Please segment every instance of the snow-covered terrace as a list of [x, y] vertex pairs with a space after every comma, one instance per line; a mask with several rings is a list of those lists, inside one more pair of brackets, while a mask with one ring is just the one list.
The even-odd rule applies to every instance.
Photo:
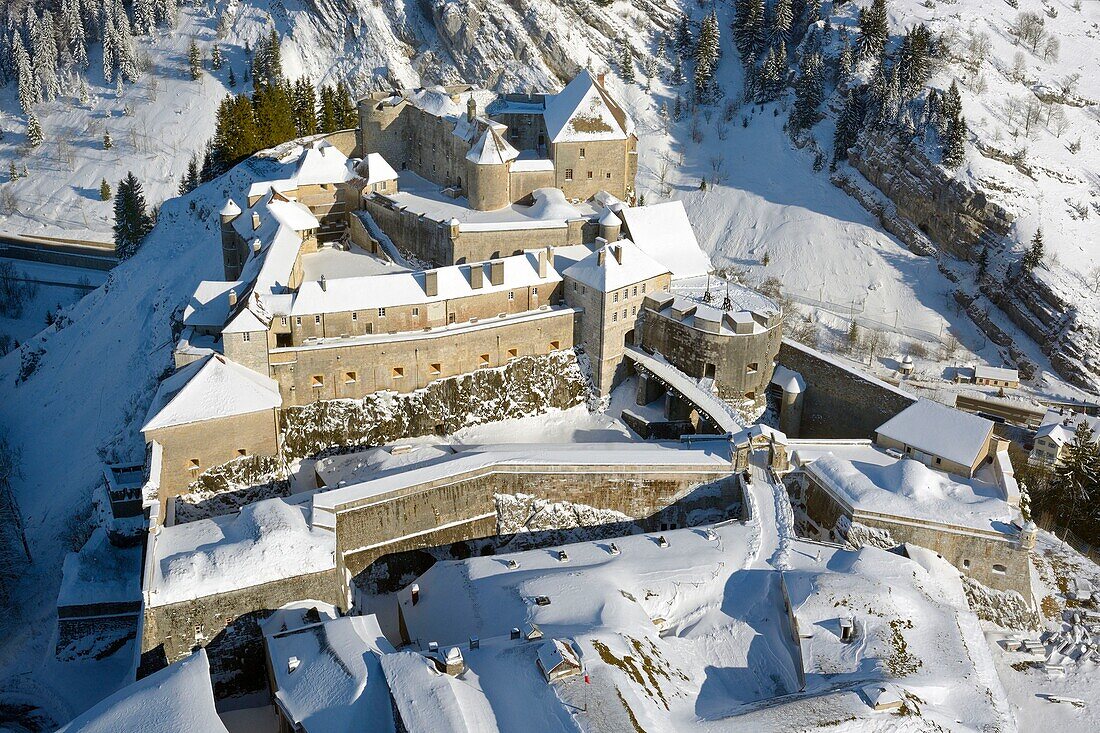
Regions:
[[[482, 211], [472, 209], [465, 197], [451, 198], [442, 193], [441, 187], [406, 169], [399, 174], [399, 192], [391, 195], [376, 195], [411, 213], [439, 222], [458, 221], [460, 231], [474, 232], [485, 231], [504, 231], [543, 228], [564, 228], [570, 220], [597, 218], [600, 209], [587, 202], [571, 203], [559, 189], [537, 189], [533, 194], [535, 202], [531, 207], [515, 203], [498, 210]], [[522, 242], [517, 242], [517, 247], [522, 247]]]
[[689, 443], [675, 442], [544, 444], [504, 444], [484, 446], [454, 446], [455, 453], [431, 458], [417, 465], [380, 473], [371, 480], [313, 494], [314, 510], [334, 512], [340, 507], [385, 495], [408, 490], [427, 483], [490, 471], [495, 472], [511, 471], [536, 473], [565, 466], [575, 469], [583, 467], [601, 468], [618, 467], [635, 472], [675, 470], [682, 472], [696, 471], [710, 473], [730, 467], [729, 445], [723, 441]]
[[793, 466], [804, 470], [842, 504], [854, 512], [919, 521], [961, 530], [1006, 533], [1018, 513], [1008, 502], [1005, 489], [999, 481], [993, 465], [983, 466], [973, 478], [936, 471], [913, 459], [896, 457], [868, 441], [794, 441], [790, 445]]

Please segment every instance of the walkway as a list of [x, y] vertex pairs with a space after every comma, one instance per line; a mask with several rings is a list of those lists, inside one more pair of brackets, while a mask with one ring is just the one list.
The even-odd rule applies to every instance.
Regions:
[[696, 380], [687, 375], [658, 355], [652, 355], [637, 347], [628, 347], [625, 352], [626, 357], [695, 406], [701, 415], [718, 427], [720, 431], [735, 434], [747, 427], [743, 420], [737, 415], [733, 407], [699, 385]]

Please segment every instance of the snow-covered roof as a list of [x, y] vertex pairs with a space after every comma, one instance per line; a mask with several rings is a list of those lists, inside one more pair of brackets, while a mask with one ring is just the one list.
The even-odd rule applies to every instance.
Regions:
[[1100, 440], [1100, 418], [1079, 413], [1064, 414], [1057, 410], [1048, 410], [1036, 432], [1036, 438], [1045, 437], [1061, 446], [1073, 441], [1075, 432], [1078, 426], [1083, 423], [1088, 425], [1093, 432], [1093, 441]]
[[784, 366], [777, 364], [774, 369], [773, 375], [770, 383], [778, 386], [785, 392], [791, 394], [803, 393], [806, 389], [806, 384], [804, 379], [801, 374]]
[[[437, 671], [434, 662], [414, 651], [399, 651], [381, 656], [381, 664], [391, 688], [394, 703], [407, 730], [435, 733], [496, 733], [505, 730], [484, 692], [465, 681]], [[517, 702], [530, 703], [525, 689]]]
[[925, 399], [920, 399], [876, 429], [878, 435], [912, 447], [923, 452], [966, 466], [973, 466], [987, 449], [994, 425], [990, 420]]
[[625, 139], [633, 133], [633, 123], [623, 110], [602, 88], [587, 70], [583, 70], [556, 95], [547, 95], [543, 114], [550, 142], [578, 142]]
[[310, 526], [307, 508], [277, 497], [244, 506], [239, 513], [160, 528], [154, 539], [154, 565], [148, 605], [160, 606], [305, 574], [334, 569], [335, 536], [330, 530]]
[[191, 733], [195, 731], [206, 733], [228, 733], [216, 711], [211, 683], [209, 663], [205, 649], [200, 648], [188, 657], [125, 687], [100, 702], [60, 729], [59, 733], [117, 733], [124, 731], [143, 733]]
[[1015, 512], [1005, 499], [990, 470], [983, 471], [975, 478], [960, 477], [931, 469], [919, 461], [908, 458], [897, 458], [870, 444], [828, 445], [824, 443], [817, 447], [795, 445], [794, 463], [802, 467], [854, 510], [909, 518], [994, 532], [999, 524], [1005, 525], [1013, 519]]
[[564, 270], [562, 275], [582, 283], [601, 292], [607, 292], [667, 274], [669, 270], [666, 266], [649, 256], [628, 239], [623, 239], [605, 245]]
[[975, 378], [1003, 381], [1019, 381], [1019, 373], [1017, 369], [995, 367], [984, 365], [979, 365], [974, 368], [974, 372]]
[[[725, 313], [735, 317], [739, 314], [757, 314], [764, 320], [780, 312], [779, 306], [770, 298], [757, 291], [734, 282], [728, 281], [713, 275], [705, 275], [678, 279], [672, 282], [671, 291], [678, 298]], [[729, 302], [729, 310], [723, 310], [728, 296]], [[682, 302], [677, 306], [681, 308], [688, 304]], [[710, 294], [709, 302], [707, 298], [708, 290]]]
[[[493, 261], [444, 267], [428, 271], [406, 272], [327, 280], [323, 290], [319, 281], [303, 281], [294, 299], [290, 314], [301, 315], [352, 311], [440, 301], [531, 286], [552, 285], [560, 281], [562, 277], [550, 266], [545, 277], [539, 275], [538, 256], [534, 253], [524, 253], [494, 261], [503, 264], [503, 277], [500, 285], [494, 285], [490, 279]], [[480, 268], [483, 274], [482, 287], [473, 289], [470, 282], [470, 270]], [[429, 296], [426, 291], [426, 280], [428, 272], [436, 275], [437, 295]]]
[[57, 599], [58, 606], [124, 602], [141, 600], [140, 573], [142, 552], [140, 545], [129, 547], [118, 547], [111, 543], [106, 529], [98, 526], [79, 551], [68, 553], [63, 564], [63, 576]]
[[146, 416], [142, 432], [178, 425], [272, 409], [281, 406], [282, 400], [276, 381], [233, 362], [218, 354], [213, 354], [184, 366], [160, 383]]
[[275, 684], [274, 697], [294, 728], [305, 733], [348, 733], [363, 731], [387, 733], [395, 729], [388, 687], [378, 656], [395, 651], [380, 629], [375, 615], [343, 617], [265, 635]]
[[371, 152], [355, 165], [356, 174], [368, 185], [398, 179], [398, 174], [382, 155], [376, 152]]
[[225, 324], [230, 311], [229, 298], [229, 293], [232, 289], [239, 296], [244, 292], [245, 284], [239, 281], [201, 281], [192, 295], [184, 309], [183, 322], [185, 326], [210, 327], [221, 327]]
[[565, 665], [574, 668], [580, 668], [581, 664], [578, 655], [567, 640], [554, 638], [546, 640], [539, 644], [537, 655], [544, 674], [550, 675], [559, 665]]
[[503, 164], [515, 160], [520, 153], [491, 127], [487, 127], [481, 136], [472, 146], [467, 154], [466, 159], [478, 165], [486, 165]]
[[712, 268], [710, 258], [700, 247], [682, 202], [675, 200], [652, 205], [637, 207], [626, 207], [621, 210], [629, 237], [636, 245], [650, 256], [668, 267], [675, 279], [708, 274]]
[[[465, 197], [453, 199], [444, 195], [439, 186], [424, 179], [408, 170], [399, 173], [399, 192], [379, 197], [412, 214], [421, 215], [434, 221], [447, 222], [453, 219], [458, 223], [461, 231], [471, 232], [496, 231], [521, 231], [530, 229], [565, 228], [568, 221], [596, 217], [598, 210], [583, 202], [575, 204], [569, 202], [559, 188], [541, 188], [531, 192], [535, 202], [530, 206], [514, 203], [501, 209], [486, 211], [472, 209]], [[524, 242], [516, 241], [516, 249], [522, 248]]]
[[231, 198], [227, 198], [226, 202], [222, 209], [219, 212], [220, 216], [225, 216], [234, 217], [242, 213], [242, 211], [238, 204]]
[[300, 152], [293, 180], [298, 186], [342, 183], [348, 180], [351, 174], [348, 164], [348, 158], [335, 146], [324, 140], [319, 140], [308, 145]]

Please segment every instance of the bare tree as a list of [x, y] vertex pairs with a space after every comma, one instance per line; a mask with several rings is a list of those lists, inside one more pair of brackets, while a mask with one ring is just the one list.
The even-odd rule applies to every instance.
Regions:
[[1086, 281], [1094, 292], [1100, 291], [1100, 265], [1093, 267], [1088, 273], [1086, 277]]
[[1035, 52], [1046, 35], [1044, 18], [1039, 14], [1031, 12], [1021, 12], [1014, 23], [1009, 27], [1009, 33], [1021, 43]]
[[1045, 40], [1042, 47], [1042, 56], [1043, 60], [1052, 63], [1057, 61], [1059, 57], [1060, 47], [1060, 41], [1056, 36], [1050, 35]]
[[1022, 52], [1018, 51], [1014, 53], [1013, 64], [1008, 75], [1011, 81], [1019, 83], [1025, 79], [1026, 71], [1026, 59]]

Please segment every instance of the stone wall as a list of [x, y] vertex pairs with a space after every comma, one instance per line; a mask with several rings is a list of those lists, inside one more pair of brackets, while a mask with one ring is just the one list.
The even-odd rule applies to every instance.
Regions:
[[172, 604], [145, 606], [142, 645], [141, 676], [186, 657], [197, 644], [206, 647], [210, 656], [212, 676], [215, 681], [215, 694], [219, 697], [260, 689], [265, 681], [263, 643], [259, 623], [275, 610], [292, 601], [314, 599], [344, 608], [344, 595], [335, 569], [321, 572], [301, 575]]
[[1032, 596], [1029, 555], [1013, 538], [994, 531], [969, 530], [965, 528], [853, 510], [837, 501], [831, 493], [806, 474], [801, 474], [788, 479], [787, 484], [794, 495], [792, 499], [815, 525], [822, 538], [832, 541], [852, 541], [855, 545], [863, 544], [862, 538], [872, 536], [874, 546], [891, 547], [906, 543], [922, 546], [938, 553], [965, 575], [992, 589], [1016, 591], [1030, 600]]
[[403, 338], [375, 337], [351, 340], [337, 340], [321, 345], [279, 349], [272, 352], [271, 377], [278, 382], [285, 407], [335, 399], [360, 399], [381, 391], [407, 393], [426, 388], [441, 380], [504, 366], [520, 358], [544, 357], [554, 351], [572, 348], [575, 311], [565, 308], [509, 320], [491, 319], [486, 327], [473, 326], [460, 329], [437, 329], [431, 332], [411, 332]]
[[600, 191], [604, 190], [624, 200], [628, 198], [628, 193], [633, 191], [636, 168], [636, 141], [632, 139], [623, 140], [551, 143], [549, 156], [555, 163], [556, 187], [562, 189], [568, 199], [587, 200]]
[[778, 362], [789, 369], [799, 372], [806, 382], [799, 437], [805, 439], [822, 438], [845, 439], [874, 439], [875, 429], [915, 402], [916, 398], [879, 380], [846, 367], [811, 349], [786, 338], [779, 349]]
[[498, 369], [487, 369], [453, 378], [434, 381], [423, 389], [408, 394], [378, 393], [359, 400], [324, 401], [283, 410], [283, 447], [288, 460], [315, 454], [332, 448], [377, 445], [411, 436], [450, 433], [467, 426], [501, 419], [539, 414], [553, 408], [563, 409], [584, 403], [588, 397], [587, 382], [572, 351], [556, 351], [547, 355], [519, 357]]

